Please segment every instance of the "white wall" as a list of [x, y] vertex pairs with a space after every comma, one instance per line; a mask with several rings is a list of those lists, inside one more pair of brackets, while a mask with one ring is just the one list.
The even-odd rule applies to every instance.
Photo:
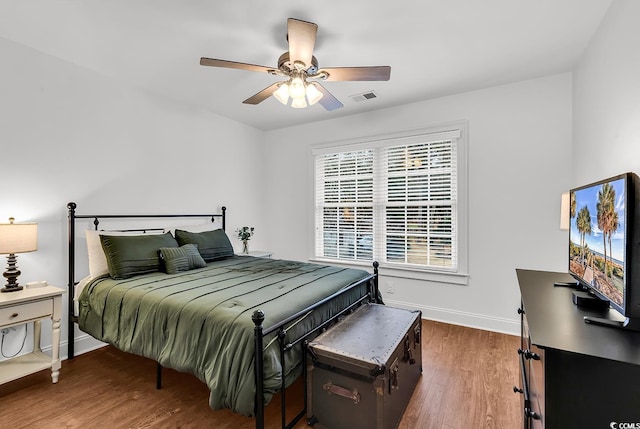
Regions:
[[[265, 202], [260, 187], [264, 170], [261, 153], [262, 132], [204, 111], [196, 110], [141, 92], [92, 72], [0, 38], [0, 119], [0, 158], [0, 221], [13, 216], [19, 221], [35, 221], [39, 223], [39, 248], [37, 252], [19, 255], [20, 283], [44, 279], [52, 284], [67, 287], [67, 242], [66, 205], [70, 200], [78, 203], [78, 213], [186, 213], [218, 211], [222, 205], [228, 206], [229, 223], [226, 230], [232, 233], [241, 224], [252, 224], [261, 232], [267, 226], [259, 215]], [[12, 354], [21, 346], [23, 328], [9, 335], [5, 344], [5, 354]], [[49, 323], [43, 325], [43, 344], [50, 344]], [[254, 236], [256, 247], [263, 247], [264, 236]], [[66, 343], [66, 314], [63, 323], [63, 347]], [[240, 241], [231, 238], [239, 250]], [[3, 255], [2, 272], [7, 266]]]
[[515, 273], [516, 267], [566, 271], [566, 233], [559, 230], [561, 192], [569, 188], [571, 153], [571, 75], [567, 73], [338, 119], [273, 131], [266, 133], [268, 148], [266, 155], [269, 235], [270, 249], [280, 258], [305, 259], [309, 257], [313, 230], [311, 145], [316, 144], [421, 128], [455, 120], [467, 120], [469, 133], [469, 285], [461, 286], [385, 277], [381, 275], [381, 291], [386, 291], [386, 282], [394, 281], [395, 294], [385, 294], [385, 301], [397, 305], [422, 309], [424, 317], [503, 332], [518, 333], [519, 326], [515, 311], [519, 304], [519, 293]]
[[574, 114], [573, 121], [574, 135], [572, 165], [574, 187], [629, 171], [640, 174], [640, 30], [638, 22], [640, 15], [640, 2], [633, 0], [615, 0], [609, 10], [575, 70], [573, 96]]
[[[310, 148], [312, 144], [415, 129], [461, 119], [469, 121], [469, 285], [463, 286], [394, 279], [395, 293], [384, 297], [390, 303], [423, 309], [425, 317], [516, 334], [518, 328], [515, 310], [520, 300], [514, 271], [516, 267], [565, 270], [566, 235], [558, 230], [560, 193], [570, 187], [571, 141], [571, 74], [563, 74], [309, 125], [264, 133], [221, 117], [148, 94], [89, 71], [0, 38], [3, 65], [0, 69], [0, 138], [1, 154], [0, 219], [34, 220], [39, 223], [39, 251], [19, 256], [20, 282], [43, 279], [60, 286], [66, 286], [66, 202], [77, 201], [80, 212], [194, 212], [229, 207], [229, 232], [246, 223], [258, 229], [251, 248], [273, 250], [278, 258], [306, 259], [310, 254], [313, 226]], [[17, 333], [10, 334], [6, 347], [10, 353], [22, 341]], [[583, 75], [574, 87], [591, 86]], [[595, 66], [582, 65], [585, 76]], [[63, 324], [63, 346], [66, 342], [66, 318]], [[382, 290], [389, 279], [382, 276]]]

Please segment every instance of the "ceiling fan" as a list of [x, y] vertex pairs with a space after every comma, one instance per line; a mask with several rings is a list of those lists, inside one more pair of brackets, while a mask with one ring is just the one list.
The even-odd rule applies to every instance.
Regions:
[[339, 67], [319, 68], [317, 60], [313, 54], [317, 31], [317, 24], [296, 19], [290, 17], [287, 22], [287, 37], [289, 50], [280, 56], [276, 68], [224, 60], [201, 57], [200, 65], [207, 66], [229, 68], [268, 73], [272, 75], [286, 78], [287, 80], [275, 83], [243, 101], [243, 103], [257, 105], [272, 95], [281, 102], [288, 105], [291, 100], [291, 107], [302, 108], [318, 103], [322, 105], [326, 110], [330, 111], [343, 107], [342, 103], [337, 99], [317, 81], [308, 82], [308, 79], [317, 79], [327, 81], [386, 81], [390, 79], [391, 68], [387, 66], [355, 67]]

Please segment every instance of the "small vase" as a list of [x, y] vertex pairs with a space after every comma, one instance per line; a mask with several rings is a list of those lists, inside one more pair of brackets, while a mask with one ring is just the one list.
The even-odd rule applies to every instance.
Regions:
[[249, 249], [248, 240], [244, 240], [242, 241], [243, 245], [243, 249], [242, 252], [244, 254], [249, 254]]

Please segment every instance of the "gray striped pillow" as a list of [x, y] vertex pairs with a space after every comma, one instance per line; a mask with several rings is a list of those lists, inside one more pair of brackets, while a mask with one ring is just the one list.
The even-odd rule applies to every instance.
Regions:
[[174, 274], [178, 272], [191, 270], [192, 269], [205, 267], [206, 263], [200, 254], [197, 245], [193, 244], [186, 244], [179, 247], [174, 247], [160, 248], [160, 255], [165, 264], [165, 271], [169, 274]]
[[196, 244], [201, 255], [206, 262], [228, 258], [234, 256], [234, 249], [229, 239], [224, 230], [219, 229], [197, 233], [193, 233], [176, 228], [175, 233], [175, 237], [179, 245], [190, 244]]

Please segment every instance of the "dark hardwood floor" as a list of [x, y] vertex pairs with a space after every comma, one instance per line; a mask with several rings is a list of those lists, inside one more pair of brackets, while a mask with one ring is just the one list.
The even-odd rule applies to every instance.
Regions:
[[[208, 388], [195, 377], [169, 370], [164, 370], [164, 388], [155, 390], [155, 361], [123, 353], [111, 347], [106, 347], [63, 362], [59, 383], [52, 385], [49, 371], [40, 372], [0, 387], [0, 428], [179, 428], [249, 429], [255, 427], [254, 420], [225, 410], [212, 411], [208, 406]], [[509, 429], [522, 427], [519, 396], [513, 393], [512, 386], [518, 382], [517, 337], [430, 321], [423, 321], [423, 373], [400, 425], [401, 429], [447, 429], [488, 428]], [[287, 398], [292, 400], [288, 411], [294, 413], [301, 407], [302, 383], [297, 383], [287, 390]], [[279, 397], [267, 407], [267, 428], [280, 428]], [[295, 429], [306, 428], [306, 418]]]

